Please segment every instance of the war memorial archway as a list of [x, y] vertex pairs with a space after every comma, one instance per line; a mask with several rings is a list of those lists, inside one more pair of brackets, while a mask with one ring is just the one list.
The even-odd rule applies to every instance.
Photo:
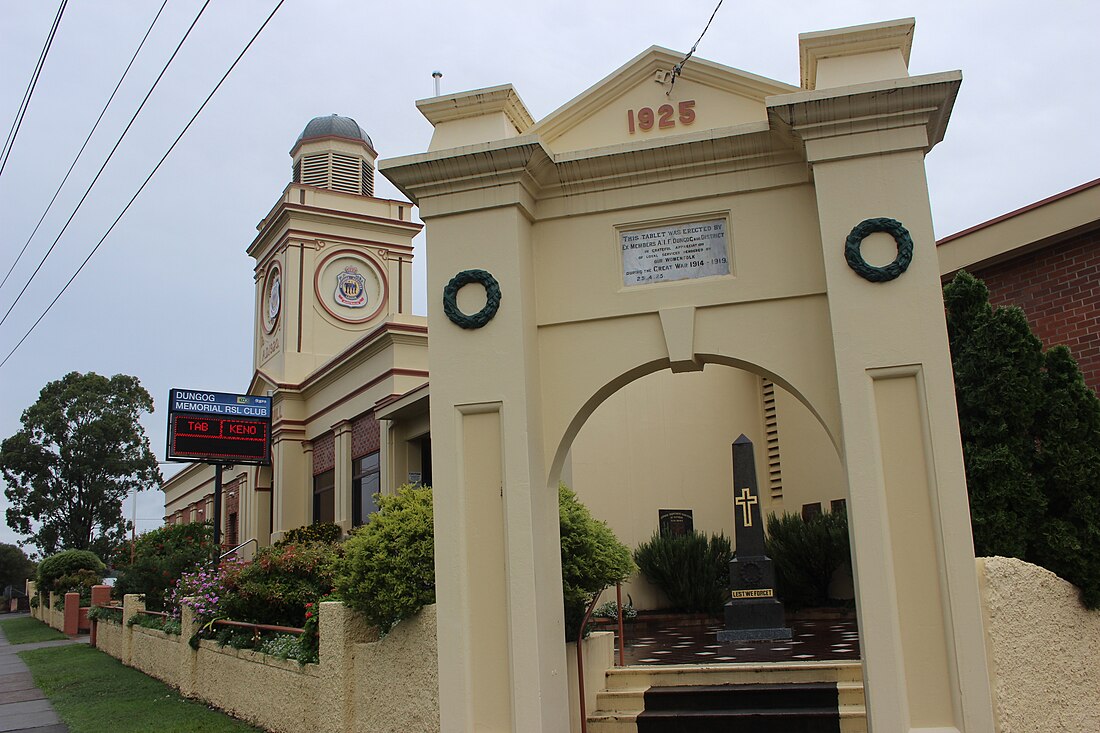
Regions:
[[[380, 170], [419, 205], [428, 236], [428, 288], [449, 305], [430, 308], [431, 415], [435, 479], [440, 708], [443, 731], [568, 731], [556, 492], [564, 452], [594, 406], [624, 384], [655, 369], [696, 370], [713, 361], [765, 374], [792, 392], [816, 415], [836, 444], [846, 471], [869, 722], [873, 731], [990, 731], [993, 724], [961, 451], [923, 157], [942, 138], [961, 77], [956, 71], [910, 78], [907, 69], [913, 22], [898, 21], [800, 36], [801, 88], [693, 58], [671, 84], [680, 54], [653, 47], [536, 124], [510, 85], [423, 100], [417, 105], [436, 128], [428, 152], [383, 162]], [[898, 254], [887, 267], [868, 264], [860, 249], [883, 243]]]

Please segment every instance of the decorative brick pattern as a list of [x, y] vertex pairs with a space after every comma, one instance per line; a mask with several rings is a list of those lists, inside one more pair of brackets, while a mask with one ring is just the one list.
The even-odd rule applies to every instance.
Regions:
[[990, 291], [990, 299], [994, 306], [1014, 305], [1023, 309], [1033, 330], [1047, 348], [1060, 344], [1068, 346], [1081, 369], [1087, 385], [1094, 390], [1100, 390], [1100, 234], [1090, 232], [1067, 241], [972, 273], [984, 281]]
[[317, 475], [334, 468], [335, 456], [334, 434], [330, 432], [316, 439], [313, 443], [313, 475]]
[[369, 413], [354, 420], [352, 426], [352, 459], [380, 450], [380, 425], [378, 420], [374, 418], [373, 413]]

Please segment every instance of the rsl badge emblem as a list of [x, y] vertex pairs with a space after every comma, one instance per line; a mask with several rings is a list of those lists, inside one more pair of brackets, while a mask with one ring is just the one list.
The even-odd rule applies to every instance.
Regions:
[[366, 283], [364, 276], [358, 272], [357, 267], [349, 266], [337, 275], [337, 284], [334, 297], [337, 303], [348, 308], [362, 308], [367, 304]]

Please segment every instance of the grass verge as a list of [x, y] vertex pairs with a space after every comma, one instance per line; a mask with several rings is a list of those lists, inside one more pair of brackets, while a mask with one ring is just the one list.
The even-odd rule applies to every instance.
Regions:
[[0, 626], [9, 644], [15, 645], [36, 642], [66, 639], [66, 635], [31, 617], [23, 617], [0, 621]]
[[72, 733], [148, 733], [208, 733], [262, 731], [200, 703], [184, 699], [175, 690], [95, 649], [83, 644], [25, 651], [18, 654], [31, 670], [35, 684], [42, 689]]

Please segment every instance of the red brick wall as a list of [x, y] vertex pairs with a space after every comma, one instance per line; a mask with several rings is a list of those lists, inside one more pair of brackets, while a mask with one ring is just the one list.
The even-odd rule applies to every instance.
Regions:
[[994, 306], [1015, 305], [1023, 309], [1033, 330], [1046, 347], [1061, 344], [1067, 345], [1078, 362], [1087, 384], [1094, 390], [1100, 391], [1100, 233], [1090, 232], [1067, 241], [972, 273], [984, 281], [990, 291], [990, 299]]
[[354, 420], [352, 424], [352, 459], [358, 458], [378, 450], [380, 445], [380, 428], [379, 421], [371, 414], [367, 414]]
[[317, 438], [314, 442], [313, 447], [313, 475], [317, 475], [333, 468], [335, 459], [334, 434], [330, 432]]

